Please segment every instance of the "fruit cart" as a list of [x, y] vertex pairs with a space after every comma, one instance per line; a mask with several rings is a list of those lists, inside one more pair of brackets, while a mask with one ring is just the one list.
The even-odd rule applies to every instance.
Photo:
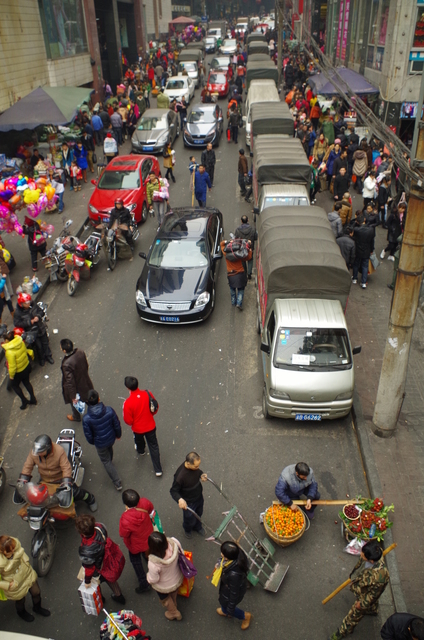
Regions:
[[388, 514], [395, 509], [393, 505], [386, 506], [381, 498], [373, 499], [358, 499], [355, 505], [348, 503], [344, 505], [339, 515], [341, 522], [341, 534], [348, 542], [355, 538], [366, 540], [374, 539], [379, 541], [383, 540], [386, 531], [391, 527], [393, 523], [389, 521]]

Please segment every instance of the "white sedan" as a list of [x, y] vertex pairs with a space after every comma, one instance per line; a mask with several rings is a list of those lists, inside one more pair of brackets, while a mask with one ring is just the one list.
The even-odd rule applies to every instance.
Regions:
[[235, 39], [225, 39], [221, 45], [220, 48], [220, 53], [223, 55], [232, 55], [236, 53], [237, 49], [237, 40]]
[[188, 105], [195, 94], [195, 84], [192, 79], [188, 76], [179, 75], [169, 78], [165, 87], [164, 94], [168, 96], [171, 102], [175, 98], [178, 102], [184, 97]]

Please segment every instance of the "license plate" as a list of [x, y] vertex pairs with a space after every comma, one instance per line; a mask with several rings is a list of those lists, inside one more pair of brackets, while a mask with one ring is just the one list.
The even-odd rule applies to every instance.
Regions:
[[180, 320], [180, 318], [175, 316], [160, 316], [160, 320], [163, 322], [179, 322]]
[[194, 143], [197, 144], [203, 144], [203, 141], [201, 140], [194, 140]]
[[154, 147], [152, 146], [144, 146], [143, 149], [145, 151], [153, 151]]
[[295, 415], [295, 420], [304, 421], [321, 421], [322, 417], [320, 414], [306, 414], [300, 413]]

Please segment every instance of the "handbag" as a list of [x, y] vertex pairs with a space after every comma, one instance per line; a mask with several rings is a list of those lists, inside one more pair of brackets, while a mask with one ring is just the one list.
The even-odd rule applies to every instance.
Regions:
[[149, 402], [150, 410], [152, 414], [156, 414], [159, 408], [159, 405], [157, 401], [150, 392], [146, 389], [146, 391], [149, 397]]
[[94, 528], [100, 532], [105, 543], [105, 551], [102, 566], [99, 572], [104, 579], [108, 582], [116, 582], [122, 573], [125, 565], [125, 558], [119, 546], [114, 542], [109, 537], [105, 540], [102, 531], [97, 527]]
[[189, 579], [194, 578], [197, 574], [197, 570], [194, 565], [192, 561], [188, 558], [186, 554], [190, 552], [185, 552], [182, 548], [180, 544], [177, 540], [173, 538], [173, 539], [178, 545], [178, 561], [179, 567], [184, 577]]

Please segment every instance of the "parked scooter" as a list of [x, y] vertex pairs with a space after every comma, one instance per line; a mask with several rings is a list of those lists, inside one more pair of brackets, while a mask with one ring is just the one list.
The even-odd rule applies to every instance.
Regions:
[[68, 277], [67, 291], [70, 296], [73, 296], [81, 279], [86, 280], [90, 279], [91, 271], [92, 267], [97, 265], [100, 259], [101, 234], [93, 232], [84, 243], [80, 242], [75, 248], [74, 252], [67, 253], [65, 260], [65, 267]]
[[[15, 504], [20, 504], [24, 501], [26, 505], [18, 512], [22, 519], [28, 522], [34, 533], [31, 544], [32, 563], [35, 570], [40, 577], [47, 575], [53, 564], [57, 536], [54, 524], [58, 521], [68, 520], [72, 514], [70, 508], [73, 502], [72, 487], [59, 485], [55, 493], [50, 495], [46, 485], [18, 481], [13, 500]], [[84, 470], [81, 464], [82, 450], [80, 445], [75, 439], [75, 432], [71, 429], [63, 429], [59, 434], [56, 443], [64, 448], [72, 467], [72, 480], [80, 487], [84, 476]]]
[[45, 256], [42, 259], [44, 265], [50, 272], [50, 281], [55, 281], [66, 282], [68, 279], [68, 274], [65, 267], [65, 261], [67, 254], [72, 253], [79, 243], [79, 239], [71, 234], [69, 230], [73, 220], [68, 220], [65, 224], [63, 229], [60, 234], [55, 240], [51, 249], [47, 251]]
[[131, 234], [133, 246], [139, 237], [139, 231], [133, 213], [131, 213], [132, 220], [130, 225], [114, 223], [110, 230], [107, 225], [109, 219], [105, 219], [104, 222], [96, 227], [101, 230], [102, 245], [107, 257], [109, 270], [114, 270], [116, 265], [117, 259], [131, 259], [133, 254], [131, 248], [128, 243], [123, 232], [128, 230]]

